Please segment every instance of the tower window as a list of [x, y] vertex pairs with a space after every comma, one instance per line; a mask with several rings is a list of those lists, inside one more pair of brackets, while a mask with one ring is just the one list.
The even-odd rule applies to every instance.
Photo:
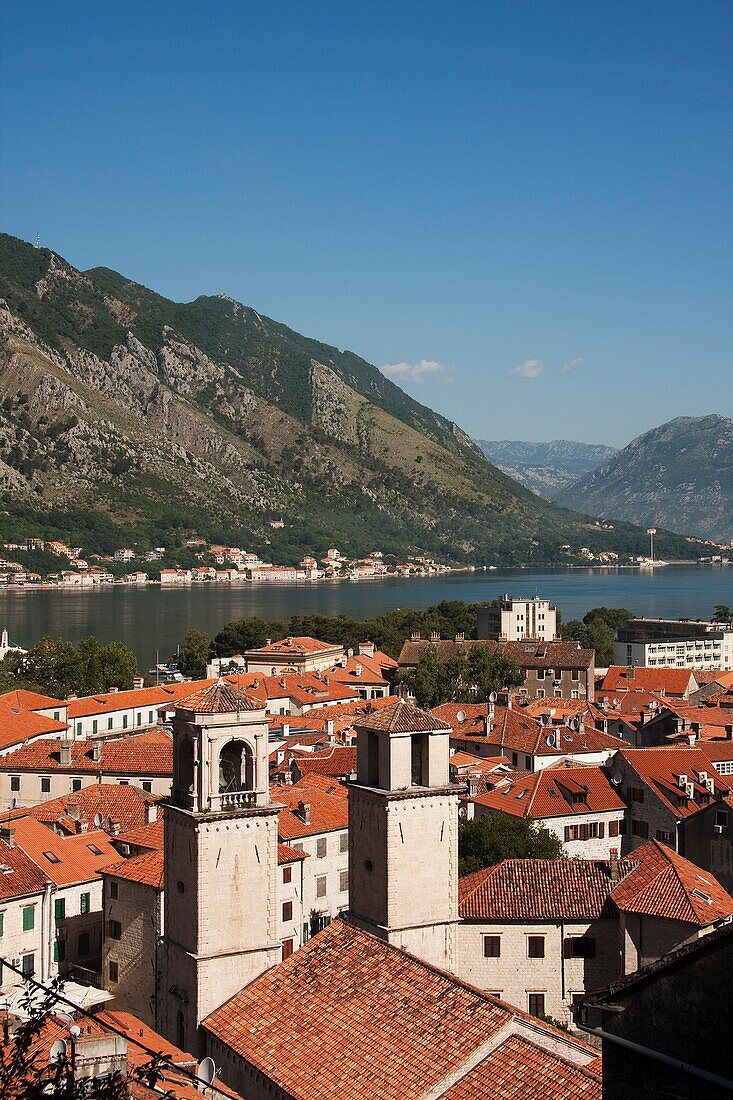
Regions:
[[411, 764], [411, 782], [413, 786], [428, 786], [427, 762], [428, 750], [426, 734], [414, 734], [411, 738], [411, 751], [412, 755]]
[[483, 947], [484, 957], [489, 958], [497, 958], [501, 957], [501, 936], [497, 935], [485, 935], [483, 938]]
[[374, 868], [373, 863], [371, 859], [364, 859], [364, 868], [367, 873], [372, 873]]

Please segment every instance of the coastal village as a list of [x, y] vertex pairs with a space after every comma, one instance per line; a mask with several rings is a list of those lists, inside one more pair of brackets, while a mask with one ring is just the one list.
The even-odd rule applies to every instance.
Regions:
[[[61, 699], [19, 689], [0, 696], [0, 928], [5, 962], [0, 973], [8, 1049], [28, 1013], [27, 988], [62, 978], [64, 1002], [43, 1016], [40, 1054], [27, 1066], [28, 1086], [53, 1082], [53, 1042], [80, 1078], [119, 1073], [138, 1096], [306, 1100], [344, 1096], [462, 1100], [508, 1097], [598, 1100], [651, 1093], [669, 1082], [671, 1096], [715, 1097], [727, 1094], [720, 1065], [706, 1053], [725, 1044], [727, 1008], [709, 1017], [705, 1044], [694, 1023], [674, 1030], [674, 1046], [654, 1022], [669, 1015], [683, 990], [703, 987], [714, 1006], [725, 997], [733, 954], [733, 624], [632, 619], [616, 639], [617, 665], [597, 669], [594, 650], [559, 639], [556, 610], [547, 599], [507, 596], [479, 609], [475, 638], [411, 635], [395, 660], [366, 639], [352, 650], [311, 637], [284, 637], [208, 665], [205, 678], [109, 692]], [[520, 668], [520, 682], [477, 702], [419, 707], [409, 678], [427, 653], [441, 664], [477, 651], [506, 656]], [[554, 858], [506, 858], [459, 875], [461, 835], [483, 821], [531, 824], [558, 845]], [[166, 1064], [147, 1092], [149, 1058], [162, 1050]]]

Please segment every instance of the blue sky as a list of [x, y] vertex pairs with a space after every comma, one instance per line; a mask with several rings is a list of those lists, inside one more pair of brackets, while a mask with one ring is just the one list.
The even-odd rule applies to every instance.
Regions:
[[115, 3], [6, 1], [0, 9], [2, 84], [0, 203], [4, 230], [54, 248], [79, 267], [108, 265], [174, 299], [222, 291], [308, 334], [351, 349], [390, 372], [409, 392], [483, 438], [547, 439], [561, 437], [618, 444], [673, 416], [733, 411], [733, 262], [731, 258], [733, 4], [722, 2], [596, 2], [510, 0], [506, 3], [359, 2]]

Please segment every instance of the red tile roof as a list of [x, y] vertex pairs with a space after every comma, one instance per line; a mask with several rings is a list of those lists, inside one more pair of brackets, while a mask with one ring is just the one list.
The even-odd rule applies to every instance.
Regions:
[[[171, 734], [162, 730], [95, 742], [81, 740], [73, 742], [71, 748], [71, 765], [60, 765], [60, 741], [55, 738], [43, 738], [26, 745], [0, 758], [0, 771], [37, 771], [60, 770], [77, 773], [104, 773], [124, 775], [159, 776], [172, 776], [173, 757]], [[99, 744], [101, 756], [97, 762], [93, 758], [93, 744]]]
[[502, 642], [490, 640], [466, 640], [462, 641], [442, 640], [408, 640], [403, 645], [398, 661], [400, 667], [416, 666], [422, 654], [429, 648], [435, 649], [439, 660], [445, 662], [460, 653], [469, 654], [472, 649], [477, 647], [487, 649], [490, 653], [499, 652], [515, 660], [521, 668], [555, 668], [565, 670], [577, 668], [591, 669], [594, 665], [595, 655], [594, 650], [581, 648], [577, 642]]
[[278, 843], [278, 864], [282, 865], [304, 860], [308, 858], [308, 854], [301, 850], [294, 848], [287, 844], [282, 843]]
[[164, 817], [160, 815], [152, 822], [127, 832], [123, 832], [114, 838], [116, 845], [127, 844], [133, 847], [152, 850], [163, 849], [164, 845]]
[[[100, 829], [73, 836], [61, 836], [30, 816], [13, 820], [16, 845], [24, 851], [52, 882], [59, 886], [85, 882], [99, 877], [101, 869], [119, 858], [119, 854], [112, 845], [110, 837]], [[46, 853], [51, 853], [52, 859], [48, 858]]]
[[68, 720], [124, 710], [157, 708], [171, 704], [174, 700], [192, 692], [199, 686], [203, 686], [213, 681], [174, 683], [133, 690], [102, 693], [95, 695], [68, 700]]
[[154, 850], [129, 858], [116, 861], [104, 869], [104, 873], [115, 877], [160, 890], [163, 888], [164, 872], [164, 855], [162, 850]]
[[[609, 902], [612, 886], [609, 863], [602, 861], [575, 859], [548, 860], [540, 859], [509, 859], [487, 868], [459, 878], [459, 909], [461, 918], [471, 920], [590, 920], [614, 916], [614, 910]], [[621, 875], [629, 872], [632, 864], [623, 861], [619, 867]]]
[[[280, 812], [278, 823], [278, 835], [283, 842], [291, 842], [307, 836], [348, 828], [348, 794], [346, 788], [336, 781], [313, 775], [294, 785], [283, 785], [272, 788], [271, 794], [273, 801], [285, 805], [286, 809]], [[306, 824], [303, 811], [299, 809], [300, 802], [310, 807], [310, 822]], [[321, 784], [316, 783], [321, 778]]]
[[0, 694], [0, 708], [5, 709], [11, 708], [17, 710], [41, 710], [57, 708], [61, 709], [65, 707], [66, 703], [53, 697], [24, 689], [15, 689], [10, 691]]
[[634, 666], [632, 676], [629, 676], [627, 666], [610, 666], [605, 674], [599, 691], [603, 693], [612, 692], [622, 692], [639, 688], [668, 695], [682, 695], [694, 689], [696, 684], [694, 672], [689, 669], [638, 667]]
[[542, 1048], [518, 1034], [508, 1038], [454, 1085], [441, 1095], [440, 1100], [602, 1100], [602, 1079], [598, 1069], [578, 1065]]
[[[697, 746], [693, 748], [661, 748], [623, 749], [621, 755], [639, 776], [659, 798], [665, 806], [681, 819], [692, 816], [711, 801], [713, 796], [699, 778], [700, 772], [706, 772], [709, 779], [713, 780], [716, 796], [724, 795], [733, 790], [733, 777], [720, 776], [711, 765], [711, 758], [703, 749]], [[678, 778], [685, 774], [694, 787], [694, 796], [688, 799], [684, 790], [680, 786]]]
[[347, 777], [356, 771], [357, 751], [355, 746], [332, 746], [322, 751], [316, 752], [306, 752], [298, 755], [295, 764], [297, 771], [304, 777], [313, 774], [334, 777]]
[[[504, 1026], [528, 1019], [517, 1010], [338, 919], [285, 961], [265, 972], [208, 1017], [202, 1027], [276, 1084], [276, 1088], [295, 1100], [415, 1100], [436, 1087]], [[585, 1045], [533, 1019], [532, 1024], [590, 1058]]]
[[190, 694], [178, 699], [175, 704], [176, 709], [205, 714], [236, 714], [242, 712], [261, 710], [263, 706], [259, 701], [236, 689], [229, 683], [223, 680], [218, 680], [207, 686], [199, 689]]
[[68, 731], [68, 724], [31, 711], [19, 711], [9, 708], [2, 708], [0, 712], [0, 749], [5, 749], [14, 745], [20, 745], [32, 739], [41, 738], [55, 734], [67, 735]]
[[477, 795], [474, 800], [477, 804], [518, 817], [544, 819], [574, 815], [617, 811], [622, 814], [627, 807], [615, 790], [605, 773], [600, 767], [575, 767], [577, 768], [549, 769], [516, 777], [513, 781], [497, 790]]
[[294, 654], [301, 656], [315, 655], [342, 647], [307, 636], [285, 638], [246, 652], [248, 657], [255, 657], [259, 655], [268, 656], [274, 655], [279, 656], [286, 656]]
[[[59, 823], [67, 832], [77, 833], [77, 822], [92, 828], [97, 813], [102, 817], [102, 828], [108, 832], [112, 826], [118, 826], [122, 830], [133, 830], [145, 824], [148, 807], [156, 802], [156, 797], [133, 785], [103, 784], [94, 784], [79, 791], [50, 800], [28, 809], [27, 815], [45, 823]], [[68, 813], [70, 805], [78, 810], [78, 819]]]
[[0, 841], [0, 900], [4, 901], [41, 892], [44, 890], [48, 877], [23, 850]]
[[[488, 720], [488, 704], [445, 704], [434, 709], [434, 715], [452, 728], [454, 741], [466, 741], [474, 743], [495, 746], [502, 750], [520, 752], [526, 755], [574, 755], [616, 749], [625, 745], [620, 738], [604, 733], [593, 726], [582, 724], [578, 730], [566, 724], [543, 725], [523, 708], [494, 706], [492, 717]], [[548, 740], [552, 735], [555, 744], [550, 744]], [[464, 720], [458, 717], [463, 712]]]
[[636, 864], [632, 872], [613, 891], [612, 898], [620, 910], [686, 922], [702, 927], [733, 916], [733, 899], [711, 873], [702, 870], [658, 841], [654, 840], [632, 852], [629, 858]]
[[448, 725], [431, 712], [423, 710], [402, 700], [390, 706], [385, 707], [374, 713], [359, 718], [354, 724], [357, 729], [400, 733], [407, 732], [429, 732], [449, 729]]

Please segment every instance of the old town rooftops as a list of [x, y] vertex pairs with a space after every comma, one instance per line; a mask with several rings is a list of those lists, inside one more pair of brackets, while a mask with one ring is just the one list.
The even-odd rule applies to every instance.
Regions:
[[[414, 1100], [427, 1094], [439, 1096], [470, 1068], [466, 1063], [487, 1045], [497, 1045], [503, 1035], [523, 1030], [537, 1042], [548, 1035], [556, 1050], [563, 1050], [580, 1062], [589, 1062], [595, 1053], [580, 1041], [423, 962], [413, 956], [337, 919], [289, 958], [261, 975], [208, 1017], [202, 1027], [274, 1083], [276, 1088], [295, 1100], [337, 1100], [347, 1094], [351, 1100]], [[472, 1100], [485, 1094], [477, 1090]]]
[[462, 877], [459, 881], [459, 908], [462, 919], [485, 921], [522, 921], [593, 920], [613, 916], [619, 910], [705, 927], [733, 915], [733, 899], [715, 878], [655, 839], [636, 849], [617, 863], [613, 874], [610, 862], [599, 860], [567, 859], [553, 860], [531, 859], [511, 859]]
[[421, 709], [400, 699], [397, 703], [356, 719], [353, 725], [359, 730], [398, 733], [447, 731], [450, 727], [430, 712]]
[[511, 1035], [437, 1099], [440, 1100], [565, 1100], [602, 1100], [602, 1080], [597, 1058], [583, 1067], [541, 1047], [524, 1036]]
[[24, 851], [15, 845], [13, 832], [13, 843], [9, 844], [0, 839], [0, 901], [42, 892], [45, 888], [48, 877]]
[[341, 654], [344, 647], [307, 636], [287, 637], [247, 651], [243, 656], [252, 658], [260, 655], [265, 656], [316, 656], [320, 654], [330, 654], [333, 650]]
[[71, 773], [167, 776], [172, 776], [172, 739], [170, 734], [163, 730], [130, 735], [116, 739], [92, 742], [81, 740], [69, 744], [71, 760], [70, 764], [61, 764], [61, 740], [54, 738], [38, 739], [0, 758], [0, 767], [4, 771], [66, 771]]
[[93, 826], [98, 814], [101, 818], [101, 827], [107, 832], [120, 830], [125, 831], [136, 829], [144, 825], [148, 819], [157, 798], [133, 785], [107, 784], [93, 784], [75, 792], [39, 804], [27, 810], [27, 815], [45, 823], [61, 832], [73, 834]]
[[654, 668], [641, 666], [609, 666], [599, 689], [599, 693], [615, 693], [632, 690], [642, 689], [670, 696], [683, 696], [696, 689], [697, 685], [694, 673], [689, 669], [679, 669], [667, 667]]
[[540, 668], [566, 670], [578, 668], [590, 669], [594, 667], [595, 655], [594, 650], [581, 648], [577, 642], [558, 642], [473, 640], [409, 639], [403, 644], [398, 661], [400, 667], [416, 667], [422, 654], [430, 647], [434, 648], [439, 660], [446, 661], [460, 653], [469, 653], [473, 647], [486, 648], [492, 653], [498, 651], [516, 661], [520, 668]]
[[60, 886], [89, 881], [99, 877], [101, 869], [119, 858], [119, 854], [112, 845], [111, 838], [100, 829], [72, 836], [61, 836], [42, 823], [29, 816], [12, 820], [13, 842], [25, 852], [53, 883]]
[[474, 801], [482, 806], [514, 816], [540, 819], [607, 812], [624, 812], [626, 807], [601, 767], [576, 767], [578, 768], [546, 769], [523, 776], [514, 777], [512, 781], [498, 789], [477, 795]]
[[[679, 819], [687, 818], [698, 812], [715, 797], [727, 796], [733, 789], [733, 778], [719, 775], [710, 761], [715, 757], [697, 746], [693, 748], [660, 748], [624, 749], [620, 750], [623, 759], [674, 814]], [[714, 789], [710, 791], [707, 784], [701, 780], [702, 773]], [[612, 760], [609, 765], [612, 772], [615, 766]]]

